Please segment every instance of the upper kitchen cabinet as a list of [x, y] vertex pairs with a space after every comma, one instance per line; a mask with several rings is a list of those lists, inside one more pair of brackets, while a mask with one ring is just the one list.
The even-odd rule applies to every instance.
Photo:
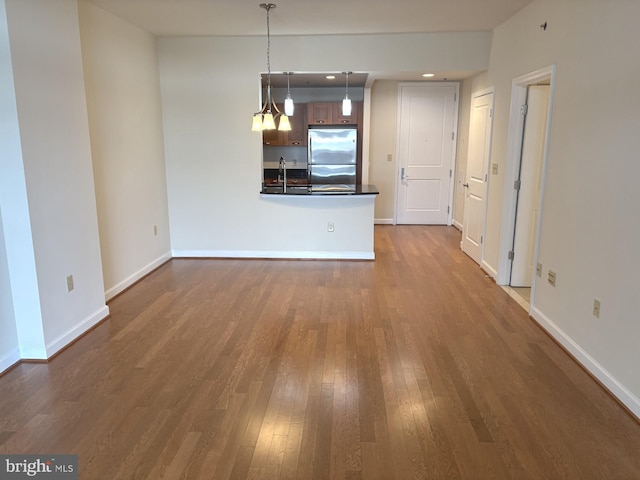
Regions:
[[286, 139], [284, 145], [297, 146], [307, 145], [307, 130], [308, 130], [306, 121], [307, 117], [307, 104], [296, 104], [294, 108], [294, 115], [290, 118], [291, 130], [285, 133]]
[[333, 111], [332, 118], [333, 124], [342, 125], [358, 125], [360, 122], [362, 107], [362, 102], [356, 102], [352, 101], [352, 111], [350, 116], [346, 116], [342, 114], [342, 102], [336, 103], [333, 104]]
[[276, 129], [272, 130], [262, 130], [263, 142], [264, 145], [283, 145], [284, 137], [284, 132], [283, 132]]
[[[263, 144], [273, 146], [307, 146], [307, 110], [305, 104], [296, 104], [293, 116], [289, 117], [291, 127], [291, 131], [267, 130], [263, 131]], [[278, 105], [279, 111], [284, 111], [283, 106]]]
[[307, 104], [308, 120], [308, 125], [358, 125], [360, 120], [362, 108], [362, 102], [352, 102], [352, 114], [348, 116], [342, 115], [342, 102], [323, 102], [321, 103], [311, 103]]
[[325, 102], [321, 103], [311, 103], [307, 104], [308, 125], [331, 125], [333, 121], [333, 103], [328, 103]]

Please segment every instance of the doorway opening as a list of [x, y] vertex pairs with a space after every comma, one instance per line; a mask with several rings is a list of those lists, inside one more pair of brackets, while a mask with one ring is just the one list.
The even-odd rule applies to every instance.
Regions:
[[530, 313], [535, 300], [535, 289], [536, 279], [542, 274], [537, 267], [545, 181], [555, 75], [555, 66], [551, 66], [513, 80], [509, 134], [509, 159], [506, 166], [503, 220], [498, 278], [498, 283], [506, 287], [510, 295]]

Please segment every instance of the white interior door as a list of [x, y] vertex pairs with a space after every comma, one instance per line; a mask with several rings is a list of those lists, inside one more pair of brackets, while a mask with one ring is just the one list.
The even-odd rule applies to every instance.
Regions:
[[524, 129], [520, 174], [520, 187], [518, 196], [511, 277], [510, 285], [517, 287], [530, 287], [533, 279], [536, 235], [536, 231], [540, 212], [539, 208], [542, 184], [542, 170], [549, 103], [550, 86], [528, 86], [527, 112]]
[[488, 175], [488, 170], [490, 161], [493, 107], [493, 92], [472, 98], [470, 117], [469, 148], [464, 188], [465, 192], [462, 245], [462, 250], [466, 253], [476, 262], [480, 264], [482, 260], [482, 251], [486, 214], [486, 199]]
[[398, 135], [398, 196], [396, 222], [400, 224], [450, 224], [451, 190], [453, 161], [455, 153], [455, 137], [457, 121], [457, 84], [421, 84], [409, 85], [405, 84], [400, 87], [400, 103]]

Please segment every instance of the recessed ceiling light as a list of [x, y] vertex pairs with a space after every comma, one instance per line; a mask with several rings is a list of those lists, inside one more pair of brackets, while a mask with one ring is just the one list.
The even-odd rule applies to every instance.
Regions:
[[327, 75], [325, 78], [329, 80], [334, 80], [336, 78], [335, 75]]
[[423, 76], [421, 77], [428, 78], [432, 77], [435, 75], [432, 73], [425, 73], [421, 75]]

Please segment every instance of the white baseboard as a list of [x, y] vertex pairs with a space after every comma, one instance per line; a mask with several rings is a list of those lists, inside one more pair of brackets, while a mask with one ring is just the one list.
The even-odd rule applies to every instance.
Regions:
[[132, 285], [140, 279], [167, 261], [171, 259], [171, 252], [167, 252], [158, 258], [132, 274], [131, 275], [114, 286], [105, 291], [105, 299], [108, 301]]
[[11, 351], [0, 357], [0, 374], [7, 370], [7, 369], [11, 367], [19, 361], [21, 357], [19, 348], [16, 348]]
[[531, 304], [520, 295], [511, 287], [507, 285], [501, 285], [500, 287], [517, 303], [529, 314], [531, 310]]
[[462, 223], [461, 223], [454, 219], [452, 225], [460, 231], [462, 232], [463, 231], [463, 227]]
[[497, 270], [495, 269], [485, 261], [483, 260], [481, 263], [481, 268], [495, 280], [496, 278], [497, 280]]
[[20, 356], [21, 360], [47, 360], [48, 356], [47, 357], [46, 347], [42, 346], [43, 347], [26, 347], [20, 346]]
[[225, 250], [173, 250], [172, 254], [174, 258], [225, 258], [270, 259], [305, 259], [328, 260], [375, 260], [375, 252], [338, 252], [316, 251], [253, 251], [243, 250], [239, 251]]
[[[75, 326], [68, 330], [46, 345], [46, 352], [47, 358], [49, 358], [82, 335], [109, 315], [109, 307], [105, 305], [94, 312]], [[23, 354], [23, 358], [30, 358], [24, 356]]]
[[395, 223], [394, 222], [393, 218], [382, 218], [378, 219], [374, 219], [374, 224], [387, 225], [392, 225]]
[[532, 318], [538, 323], [557, 341], [588, 371], [596, 378], [622, 403], [640, 420], [640, 400], [591, 356], [552, 321], [538, 309], [534, 306], [532, 310]]

